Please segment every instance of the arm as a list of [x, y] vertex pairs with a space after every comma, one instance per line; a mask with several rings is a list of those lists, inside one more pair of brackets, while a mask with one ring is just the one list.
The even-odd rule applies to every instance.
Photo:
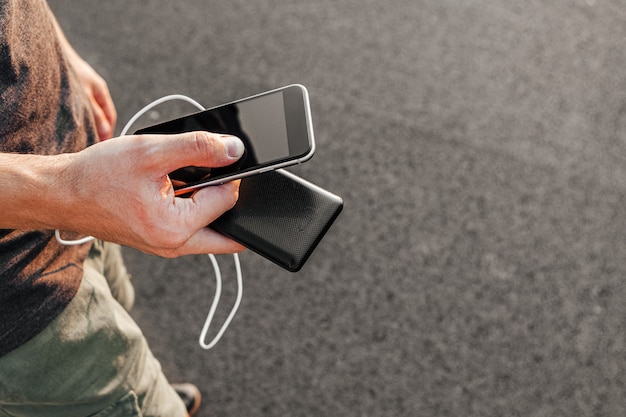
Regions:
[[78, 153], [51, 156], [0, 154], [0, 185], [3, 195], [0, 201], [0, 229], [53, 229], [70, 230], [136, 248], [145, 252], [170, 257], [199, 253], [230, 253], [240, 251], [244, 247], [205, 227], [236, 203], [239, 181], [198, 190], [191, 198], [175, 198], [168, 173], [182, 166], [195, 165], [218, 167], [233, 163], [243, 152], [243, 145], [239, 139], [201, 132], [180, 135], [123, 137], [99, 143]]

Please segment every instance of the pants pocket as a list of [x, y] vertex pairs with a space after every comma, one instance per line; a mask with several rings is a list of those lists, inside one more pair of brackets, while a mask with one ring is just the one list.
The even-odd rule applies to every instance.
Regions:
[[90, 416], [91, 417], [141, 417], [142, 415], [138, 402], [138, 397], [134, 391], [130, 391], [120, 399], [118, 401], [99, 412]]

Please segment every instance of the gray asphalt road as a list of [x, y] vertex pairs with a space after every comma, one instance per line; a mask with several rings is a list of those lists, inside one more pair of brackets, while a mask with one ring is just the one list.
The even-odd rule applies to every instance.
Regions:
[[[297, 81], [310, 89], [318, 147], [315, 158], [292, 171], [344, 197], [346, 209], [303, 270], [293, 275], [249, 252], [242, 255], [245, 291], [240, 311], [215, 351], [202, 351], [196, 343], [215, 287], [207, 257], [162, 260], [127, 249], [126, 254], [139, 294], [134, 314], [171, 379], [197, 382], [206, 397], [202, 416], [625, 416], [626, 330], [626, 72], [626, 6], [616, 0], [505, 1], [353, 0], [222, 2], [201, 0], [76, 2], [53, 0], [51, 5], [78, 51], [109, 81], [122, 123], [149, 101], [170, 93], [188, 94], [208, 107]], [[168, 104], [147, 116], [145, 124], [192, 111], [183, 104]], [[218, 321], [226, 316], [235, 291], [228, 258], [221, 258], [226, 273], [225, 294]]]

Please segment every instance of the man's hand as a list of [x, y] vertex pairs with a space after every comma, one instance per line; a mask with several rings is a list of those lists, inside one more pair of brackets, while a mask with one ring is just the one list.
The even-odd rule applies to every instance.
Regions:
[[112, 137], [114, 132], [117, 116], [115, 107], [106, 82], [90, 65], [75, 53], [69, 53], [68, 59], [90, 101], [92, 111], [96, 125], [99, 140], [103, 141]]
[[241, 245], [206, 227], [223, 213], [234, 206], [238, 197], [239, 181], [199, 189], [189, 198], [175, 197], [168, 173], [185, 166], [221, 167], [235, 162], [243, 153], [243, 143], [237, 138], [200, 132], [175, 135], [127, 136], [98, 143], [78, 153], [49, 156], [0, 154], [0, 186], [3, 190], [3, 197], [0, 201], [0, 228], [27, 229], [57, 229], [71, 231], [132, 247], [148, 253], [166, 257], [174, 257], [188, 254], [233, 253], [244, 249]]

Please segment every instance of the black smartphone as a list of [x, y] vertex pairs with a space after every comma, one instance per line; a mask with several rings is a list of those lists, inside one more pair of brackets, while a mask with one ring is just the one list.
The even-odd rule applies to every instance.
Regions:
[[314, 153], [315, 147], [308, 92], [303, 85], [294, 84], [239, 100], [203, 111], [138, 130], [135, 134], [171, 134], [202, 130], [220, 134], [229, 134], [237, 136], [244, 142], [245, 148], [243, 156], [235, 163], [226, 167], [214, 168], [192, 166], [179, 169], [169, 174], [177, 195], [184, 195], [202, 187], [224, 183], [228, 181], [300, 163], [310, 159]]
[[289, 271], [296, 272], [300, 270], [343, 209], [343, 199], [336, 195], [297, 176], [282, 169], [278, 169], [242, 179], [239, 191], [239, 198], [235, 206], [209, 225], [209, 227], [227, 236]]

